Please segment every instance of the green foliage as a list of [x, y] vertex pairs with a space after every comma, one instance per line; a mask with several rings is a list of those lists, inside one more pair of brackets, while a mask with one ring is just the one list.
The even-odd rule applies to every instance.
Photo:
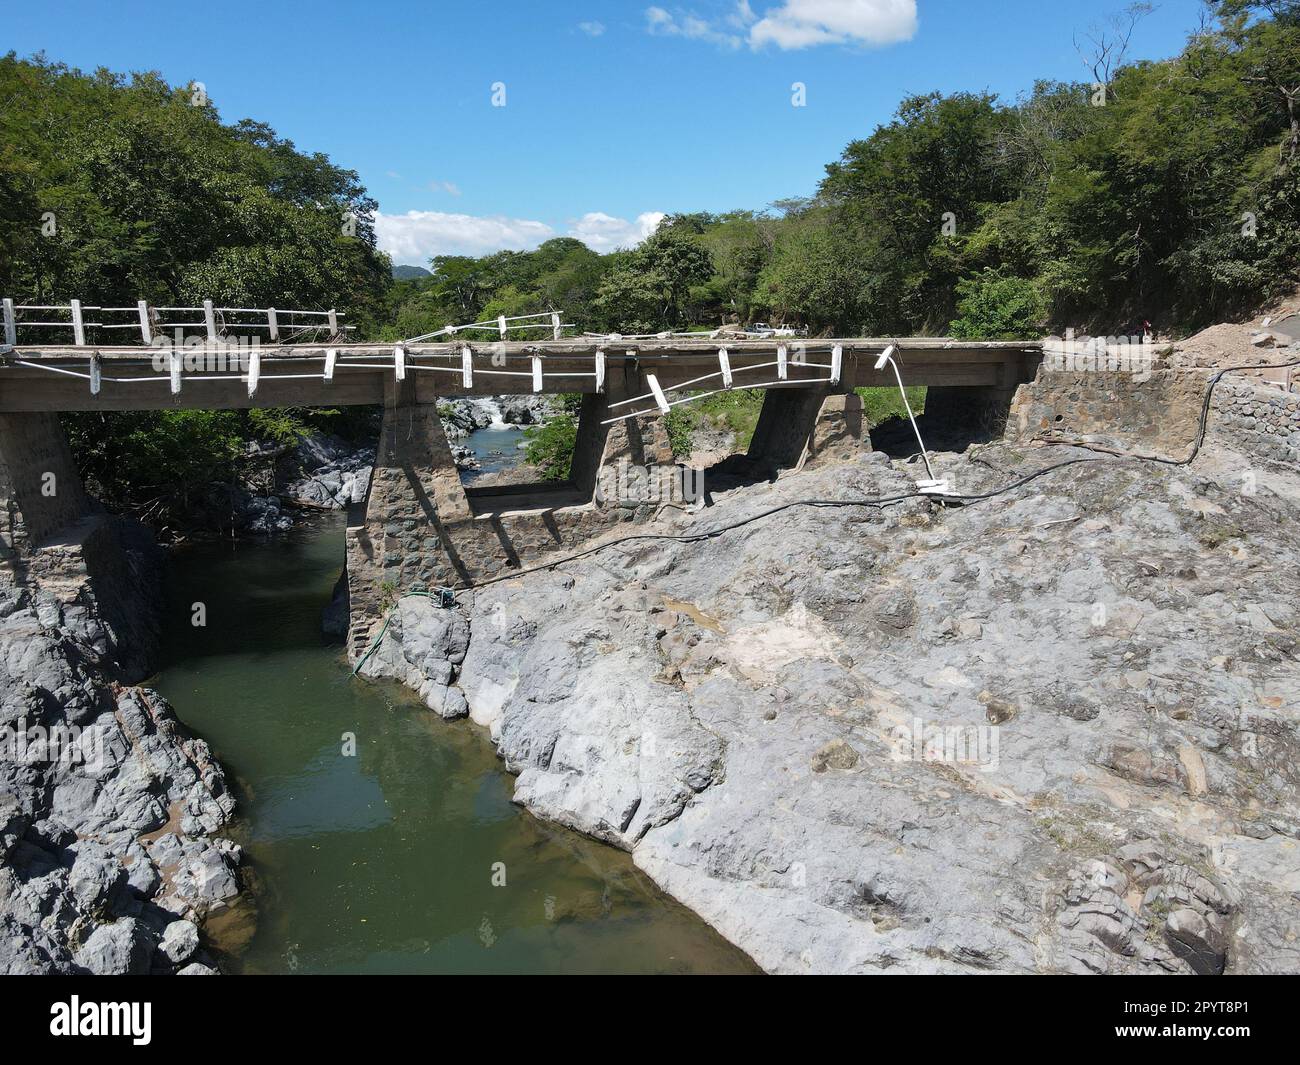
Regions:
[[170, 410], [153, 412], [63, 414], [64, 428], [86, 484], [98, 497], [113, 501], [125, 509], [164, 519], [184, 515], [203, 498], [212, 482], [229, 482], [235, 475], [245, 451], [248, 432], [241, 411]]
[[958, 316], [951, 324], [948, 331], [951, 336], [965, 339], [994, 340], [1032, 339], [1042, 335], [1043, 302], [1033, 281], [1016, 277], [1005, 277], [990, 268], [981, 274], [958, 281], [956, 287]]
[[688, 318], [688, 297], [692, 289], [710, 280], [713, 273], [712, 255], [697, 238], [703, 223], [699, 216], [668, 217], [637, 249], [622, 256], [601, 284], [593, 308], [598, 321], [611, 331], [641, 333], [680, 327]]
[[582, 403], [582, 394], [573, 393], [558, 396], [560, 410], [541, 424], [528, 427], [524, 432], [526, 461], [539, 468], [544, 480], [565, 481], [569, 477], [577, 436], [578, 418]]
[[730, 390], [719, 392], [673, 408], [664, 418], [665, 426], [674, 456], [680, 458], [688, 457], [693, 449], [693, 433], [702, 426], [728, 431], [734, 435], [734, 446], [737, 451], [743, 451], [748, 447], [756, 427], [763, 400], [763, 393], [759, 390]]
[[[90, 76], [41, 59], [19, 60], [12, 53], [0, 58], [0, 190], [0, 289], [24, 302], [54, 302], [76, 297], [107, 305], [131, 305], [139, 298], [161, 305], [190, 305], [204, 297], [225, 305], [346, 309], [351, 323], [364, 325], [379, 311], [391, 270], [387, 257], [375, 250], [372, 201], [353, 172], [336, 167], [323, 155], [302, 153], [264, 124], [247, 120], [225, 125], [210, 102], [196, 106], [189, 89], [170, 86], [154, 73], [127, 78], [101, 70]], [[41, 234], [44, 212], [54, 212], [55, 234]]]
[[[897, 388], [859, 388], [854, 391], [863, 399], [864, 418], [868, 427], [874, 427], [896, 417], [906, 417], [906, 408]], [[914, 415], [920, 415], [924, 410], [926, 391], [925, 386], [909, 386], [905, 389], [908, 402]]]

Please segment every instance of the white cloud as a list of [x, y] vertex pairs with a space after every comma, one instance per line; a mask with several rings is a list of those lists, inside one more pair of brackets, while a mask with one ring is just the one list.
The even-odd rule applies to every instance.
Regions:
[[[493, 216], [481, 216], [433, 211], [410, 211], [401, 215], [376, 214], [375, 226], [378, 246], [399, 263], [423, 264], [436, 255], [456, 254], [478, 256], [501, 250], [529, 250], [558, 235], [552, 227], [540, 221]], [[577, 238], [599, 253], [635, 246], [651, 234], [665, 216], [663, 212], [644, 212], [631, 221], [599, 212], [589, 212], [571, 222], [566, 235]]]
[[673, 14], [661, 7], [653, 6], [646, 10], [647, 32], [657, 36], [675, 36], [707, 41], [728, 48], [739, 48], [743, 42], [743, 38], [737, 34], [718, 29], [708, 21], [690, 13]]
[[752, 47], [759, 48], [769, 43], [786, 50], [825, 44], [850, 43], [880, 46], [909, 40], [917, 31], [916, 0], [786, 0], [780, 8], [770, 10], [750, 28], [749, 41]]
[[568, 235], [577, 238], [599, 253], [605, 253], [621, 248], [633, 247], [652, 234], [665, 216], [664, 212], [643, 212], [633, 221], [611, 216], [602, 212], [588, 212], [572, 223]]
[[653, 35], [676, 36], [709, 41], [727, 48], [735, 48], [745, 41], [756, 51], [770, 44], [787, 51], [827, 44], [886, 45], [911, 39], [918, 29], [916, 0], [788, 0], [766, 10], [761, 18], [753, 11], [749, 0], [737, 0], [733, 12], [716, 25], [693, 14], [671, 12], [655, 5], [646, 10], [647, 31]]
[[555, 235], [551, 227], [539, 221], [494, 216], [490, 217], [432, 211], [409, 211], [401, 216], [376, 213], [375, 226], [378, 246], [400, 263], [423, 263], [433, 256], [447, 254], [481, 255], [505, 249], [531, 249]]
[[449, 181], [443, 181], [434, 179], [427, 184], [430, 190], [436, 192], [446, 192], [453, 196], [458, 197], [461, 195], [461, 191], [457, 185]]
[[593, 20], [591, 21], [583, 21], [578, 24], [578, 29], [589, 36], [593, 37], [599, 37], [604, 33], [606, 28], [603, 23]]

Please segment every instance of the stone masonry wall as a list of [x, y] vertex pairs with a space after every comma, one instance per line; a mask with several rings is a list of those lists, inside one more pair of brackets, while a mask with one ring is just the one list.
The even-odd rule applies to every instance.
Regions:
[[[1178, 457], [1187, 454], [1195, 439], [1211, 371], [1200, 370], [1160, 370], [1144, 376], [1120, 372], [1040, 372], [1035, 381], [1018, 388], [1008, 424], [1008, 436], [1021, 439], [1037, 437], [1083, 438]], [[1300, 461], [1300, 395], [1228, 373], [1215, 388], [1207, 424], [1207, 439], [1263, 459], [1291, 463]]]
[[41, 413], [0, 414], [0, 566], [10, 568], [35, 545], [90, 513], [91, 504], [83, 489], [57, 415]]
[[1300, 395], [1273, 387], [1263, 386], [1228, 375], [1217, 386], [1212, 403], [1209, 433], [1211, 438], [1267, 460], [1292, 463], [1300, 462]]

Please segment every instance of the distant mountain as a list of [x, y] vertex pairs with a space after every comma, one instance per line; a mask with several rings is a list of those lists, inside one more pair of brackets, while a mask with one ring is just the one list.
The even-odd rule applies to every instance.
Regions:
[[417, 278], [432, 276], [430, 271], [423, 267], [411, 265], [395, 265], [392, 269], [392, 278], [399, 280], [407, 280]]

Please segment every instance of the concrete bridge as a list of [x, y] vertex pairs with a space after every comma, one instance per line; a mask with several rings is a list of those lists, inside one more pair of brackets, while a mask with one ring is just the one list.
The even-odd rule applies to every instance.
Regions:
[[[621, 466], [651, 467], [664, 489], [677, 474], [661, 415], [701, 392], [757, 388], [765, 394], [748, 459], [772, 473], [870, 444], [856, 387], [896, 387], [892, 367], [876, 368], [876, 358], [892, 344], [907, 385], [929, 385], [928, 412], [944, 417], [973, 419], [997, 430], [1017, 385], [1032, 379], [1042, 355], [1039, 344], [916, 338], [791, 339], [719, 335], [589, 336], [532, 341], [448, 339], [394, 344], [346, 343], [340, 330], [327, 342], [232, 345], [214, 333], [209, 312], [207, 335], [197, 343], [89, 344], [80, 329], [73, 344], [20, 344], [13, 328], [0, 348], [0, 548], [4, 568], [19, 573], [38, 565], [45, 546], [67, 543], [90, 510], [57, 418], [58, 412], [301, 406], [383, 405], [382, 431], [368, 497], [348, 515], [346, 562], [350, 603], [350, 654], [363, 649], [377, 620], [397, 591], [469, 586], [568, 549], [619, 523], [649, 517], [655, 507], [614, 490]], [[462, 486], [437, 410], [445, 398], [527, 393], [582, 393], [572, 474], [567, 482], [478, 488]], [[142, 340], [151, 338], [141, 310]]]

